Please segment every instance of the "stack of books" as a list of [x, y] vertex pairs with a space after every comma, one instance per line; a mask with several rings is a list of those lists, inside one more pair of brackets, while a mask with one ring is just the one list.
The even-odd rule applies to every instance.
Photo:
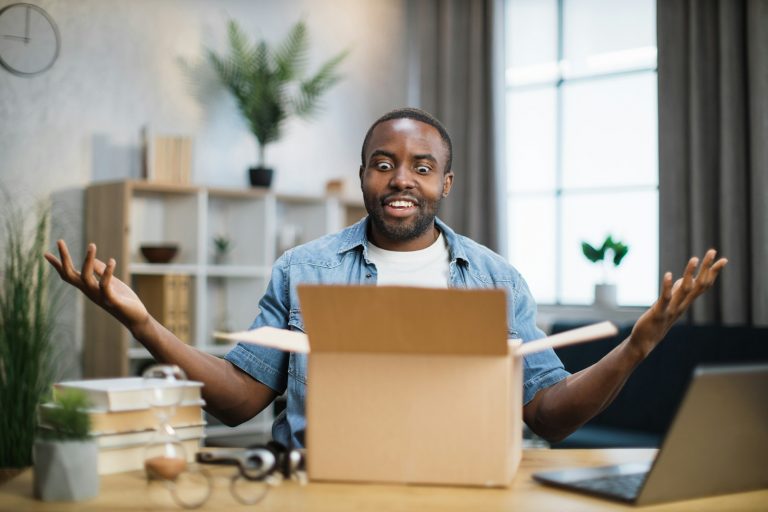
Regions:
[[133, 288], [144, 304], [151, 315], [172, 332], [182, 341], [189, 344], [191, 337], [190, 317], [191, 319], [190, 300], [191, 276], [187, 275], [164, 274], [162, 275], [135, 275], [133, 281]]
[[191, 137], [178, 135], [156, 135], [150, 132], [149, 128], [144, 128], [142, 133], [144, 158], [144, 174], [148, 181], [170, 184], [186, 185], [191, 184], [193, 146]]
[[[150, 406], [146, 394], [152, 386], [141, 377], [69, 381], [54, 384], [54, 397], [64, 389], [79, 389], [87, 395], [90, 403], [91, 432], [99, 448], [98, 472], [102, 475], [143, 469], [146, 446], [153, 440], [159, 424], [157, 411]], [[174, 429], [184, 448], [188, 461], [193, 461], [205, 436], [205, 424], [202, 407], [204, 403], [201, 394], [202, 382], [185, 381], [178, 384], [183, 386], [181, 402], [168, 422]], [[56, 407], [55, 403], [45, 403], [40, 406], [39, 414], [41, 427], [45, 429], [47, 412]]]

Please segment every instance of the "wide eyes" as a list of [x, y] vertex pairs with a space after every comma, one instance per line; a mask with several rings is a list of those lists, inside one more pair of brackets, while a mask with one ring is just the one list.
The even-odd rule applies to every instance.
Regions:
[[[373, 165], [374, 168], [380, 171], [386, 171], [393, 170], [394, 166], [391, 162], [387, 161], [382, 161], [376, 162]], [[417, 164], [414, 168], [415, 172], [421, 175], [425, 175], [429, 174], [433, 170], [430, 166], [423, 164]]]

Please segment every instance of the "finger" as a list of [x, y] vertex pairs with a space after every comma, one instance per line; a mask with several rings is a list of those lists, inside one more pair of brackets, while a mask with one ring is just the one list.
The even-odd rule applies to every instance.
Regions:
[[116, 264], [116, 259], [110, 258], [104, 268], [99, 283], [102, 295], [110, 304], [114, 303], [114, 294], [111, 286], [111, 282]]
[[657, 304], [659, 308], [663, 309], [667, 308], [670, 301], [672, 297], [672, 286], [673, 288], [672, 273], [670, 272], [666, 272], [663, 277], [661, 285], [661, 292]]
[[715, 249], [709, 249], [705, 254], [695, 279], [696, 283], [698, 287], [706, 287], [710, 281], [710, 273], [712, 265], [717, 253]]
[[683, 277], [676, 284], [669, 306], [670, 310], [674, 313], [680, 306], [690, 293], [693, 287], [693, 274], [697, 266], [699, 261], [697, 257], [692, 257], [688, 262], [684, 271]]
[[96, 249], [95, 243], [89, 243], [86, 250], [86, 256], [81, 271], [81, 278], [87, 287], [95, 290], [98, 286], [98, 282], [94, 275], [93, 267], [94, 267], [93, 261], [95, 257]]
[[62, 264], [60, 260], [56, 256], [49, 252], [44, 253], [44, 257], [57, 272], [61, 275], [62, 271]]
[[72, 284], [80, 286], [79, 274], [75, 269], [72, 263], [72, 260], [66, 243], [62, 240], [58, 240], [57, 245], [61, 258], [62, 270], [61, 272], [64, 279]]

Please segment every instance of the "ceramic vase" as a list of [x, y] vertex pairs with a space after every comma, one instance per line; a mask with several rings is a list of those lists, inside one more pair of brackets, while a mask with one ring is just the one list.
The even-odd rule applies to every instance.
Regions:
[[98, 448], [96, 442], [92, 440], [80, 441], [59, 441], [37, 440], [34, 445], [33, 451], [34, 469], [33, 489], [35, 498], [45, 501], [78, 501], [85, 500], [95, 497], [99, 491], [98, 456]]
[[599, 307], [612, 309], [617, 307], [617, 288], [615, 284], [596, 284], [594, 291], [594, 304]]

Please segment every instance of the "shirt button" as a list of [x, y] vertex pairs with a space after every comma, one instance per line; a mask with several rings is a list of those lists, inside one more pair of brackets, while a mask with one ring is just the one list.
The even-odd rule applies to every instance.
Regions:
[[371, 273], [367, 273], [366, 276], [366, 278], [371, 278], [372, 276], [372, 274]]

